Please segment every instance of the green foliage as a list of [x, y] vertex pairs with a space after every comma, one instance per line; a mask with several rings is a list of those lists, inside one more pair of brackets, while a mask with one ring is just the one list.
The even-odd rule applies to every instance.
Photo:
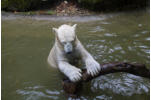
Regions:
[[[134, 7], [134, 8], [138, 8], [140, 7], [149, 5], [149, 0], [76, 0], [81, 6], [81, 7], [86, 8], [92, 10], [100, 11], [103, 10], [111, 10], [127, 8]], [[1, 3], [2, 10], [11, 11], [28, 11], [40, 8], [41, 9], [45, 8], [43, 7], [48, 7], [48, 8], [52, 7], [53, 3], [54, 3], [58, 4], [56, 3], [64, 0], [2, 0]], [[53, 14], [55, 12], [50, 12], [52, 11], [48, 12], [49, 14]], [[67, 0], [69, 1], [71, 0], [69, 0]], [[73, 1], [75, 0], [72, 0]]]
[[126, 8], [127, 9], [138, 8], [145, 7], [149, 5], [149, 0], [78, 0], [78, 3], [80, 3], [82, 7], [87, 8], [91, 10], [101, 11], [102, 10], [112, 10], [110, 11], [117, 10], [121, 10]]
[[94, 4], [101, 2], [103, 0], [78, 0], [79, 3], [84, 3], [82, 2]]
[[26, 11], [31, 9], [39, 5], [40, 5], [41, 1], [42, 0], [2, 0], [2, 9], [14, 11]]

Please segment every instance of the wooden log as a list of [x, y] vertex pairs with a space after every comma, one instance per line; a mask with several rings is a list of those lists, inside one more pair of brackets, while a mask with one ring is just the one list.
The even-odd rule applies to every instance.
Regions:
[[75, 83], [70, 81], [69, 79], [64, 79], [62, 82], [63, 88], [66, 93], [71, 94], [76, 94], [77, 92], [78, 90], [79, 92], [79, 85], [81, 89], [81, 87], [83, 82], [86, 82], [91, 80], [99, 76], [108, 74], [113, 73], [120, 72], [124, 72], [139, 76], [150, 79], [150, 73], [149, 68], [148, 70], [144, 64], [132, 63], [119, 62], [117, 63], [112, 63], [100, 64], [101, 69], [98, 75], [94, 76], [89, 75], [86, 70], [87, 69], [82, 69], [82, 77], [80, 81]]

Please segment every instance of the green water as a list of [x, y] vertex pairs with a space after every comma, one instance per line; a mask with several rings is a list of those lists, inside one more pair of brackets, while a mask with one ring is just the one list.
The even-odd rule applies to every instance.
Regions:
[[[149, 57], [150, 50], [149, 43], [150, 39], [149, 36], [149, 12], [143, 11], [139, 12], [132, 12], [113, 14], [108, 14], [103, 17], [103, 19], [97, 21], [82, 17], [81, 20], [88, 20], [86, 21], [81, 21], [73, 22], [65, 20], [65, 21], [38, 20], [29, 18], [5, 19], [2, 18], [2, 100], [72, 100], [72, 98], [68, 97], [65, 93], [62, 88], [61, 81], [61, 75], [59, 71], [50, 67], [47, 63], [47, 58], [50, 50], [54, 42], [54, 35], [51, 31], [52, 27], [57, 27], [62, 24], [70, 22], [71, 24], [78, 23], [77, 32], [78, 37], [85, 47], [94, 57], [100, 63], [121, 61], [130, 62], [135, 62], [144, 63], [149, 68], [150, 64]], [[130, 74], [124, 73], [117, 73], [113, 74], [110, 74], [98, 77], [90, 82], [86, 83], [81, 91], [81, 95], [78, 100], [149, 100], [150, 92], [149, 80], [141, 77]]]

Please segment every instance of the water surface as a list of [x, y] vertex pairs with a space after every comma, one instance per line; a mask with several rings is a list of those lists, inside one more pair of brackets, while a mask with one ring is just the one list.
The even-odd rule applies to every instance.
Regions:
[[[40, 20], [33, 18], [27, 18], [19, 17], [21, 18], [12, 19], [2, 18], [2, 100], [68, 100], [72, 100], [72, 98], [66, 96], [62, 88], [61, 81], [61, 75], [59, 71], [50, 67], [47, 63], [47, 58], [50, 50], [54, 42], [54, 33], [52, 33], [52, 27], [57, 27], [60, 25], [65, 23], [78, 24], [77, 29], [77, 34], [79, 39], [83, 44], [88, 51], [92, 54], [97, 61], [101, 63], [122, 61], [129, 62], [137, 62], [145, 64], [149, 69], [150, 63], [149, 57], [150, 50], [149, 43], [150, 39], [149, 34], [150, 34], [149, 23], [149, 12], [143, 11], [137, 12], [130, 12], [114, 14], [109, 14], [97, 17], [95, 21], [93, 16], [85, 18], [85, 20], [83, 16], [80, 20], [66, 20], [62, 19], [62, 21], [53, 19], [54, 21], [46, 19]], [[76, 100], [149, 100], [150, 92], [149, 80], [141, 77], [130, 74], [124, 73], [113, 73], [115, 74], [110, 74], [99, 77], [85, 84], [81, 92], [81, 96]]]

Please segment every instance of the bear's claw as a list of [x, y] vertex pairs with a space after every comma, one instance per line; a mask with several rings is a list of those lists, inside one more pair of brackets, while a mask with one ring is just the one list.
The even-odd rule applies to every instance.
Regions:
[[101, 69], [100, 66], [100, 64], [96, 61], [93, 59], [87, 59], [86, 62], [86, 66], [88, 74], [92, 75], [93, 76], [97, 75]]
[[74, 66], [68, 74], [69, 79], [73, 82], [79, 81], [80, 80], [82, 76], [81, 71], [82, 73], [81, 69], [79, 69], [75, 67]]

